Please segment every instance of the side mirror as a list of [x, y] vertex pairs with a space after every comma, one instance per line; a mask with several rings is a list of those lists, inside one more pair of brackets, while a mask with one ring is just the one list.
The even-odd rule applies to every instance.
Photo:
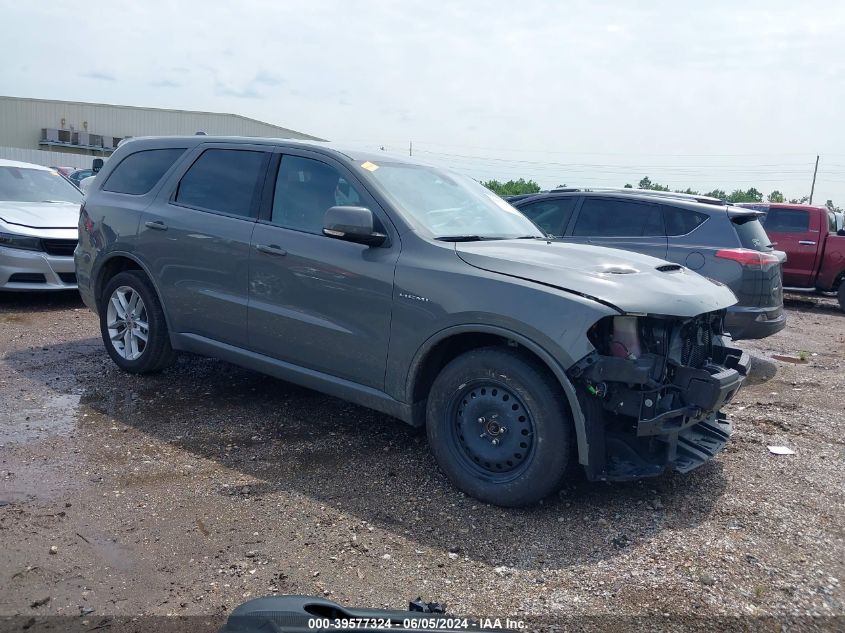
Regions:
[[102, 168], [104, 164], [104, 163], [103, 159], [99, 158], [95, 158], [92, 162], [92, 170], [95, 174], [99, 172]]
[[324, 215], [323, 228], [323, 234], [332, 238], [372, 246], [380, 246], [386, 239], [387, 235], [375, 231], [374, 226], [375, 221], [372, 211], [366, 207], [346, 206], [335, 206], [328, 209]]

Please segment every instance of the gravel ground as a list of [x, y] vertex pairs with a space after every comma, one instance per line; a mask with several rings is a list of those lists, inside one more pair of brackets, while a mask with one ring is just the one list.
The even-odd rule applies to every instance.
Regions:
[[[232, 608], [247, 599], [274, 593], [318, 594], [351, 606], [403, 608], [416, 596], [448, 603], [450, 613], [518, 618], [542, 628], [575, 616], [597, 616], [596, 623], [625, 614], [692, 623], [718, 617], [796, 617], [803, 628], [845, 627], [845, 447], [843, 443], [845, 317], [829, 299], [790, 299], [788, 330], [762, 341], [742, 344], [755, 354], [754, 375], [728, 410], [736, 422], [736, 434], [720, 458], [694, 472], [627, 484], [572, 482], [558, 496], [530, 509], [504, 511], [456, 493], [435, 466], [421, 434], [386, 416], [218, 361], [186, 356], [160, 376], [136, 377], [119, 372], [103, 351], [95, 318], [73, 293], [59, 296], [0, 295], [0, 594], [0, 615], [71, 616], [203, 615], [218, 627]], [[787, 445], [795, 455], [771, 455], [768, 445]]]

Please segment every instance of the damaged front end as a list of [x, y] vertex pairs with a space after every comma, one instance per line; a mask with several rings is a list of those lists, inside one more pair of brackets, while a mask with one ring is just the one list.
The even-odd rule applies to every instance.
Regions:
[[712, 459], [725, 445], [732, 431], [731, 423], [720, 409], [732, 399], [742, 384], [750, 363], [748, 354], [728, 345], [729, 339], [723, 335], [724, 309], [688, 318], [665, 316], [617, 316], [603, 318], [590, 329], [588, 336], [595, 349], [571, 367], [567, 373], [577, 389], [586, 421], [587, 457], [585, 465], [588, 478], [595, 480], [625, 480], [657, 475], [668, 469], [687, 472]]

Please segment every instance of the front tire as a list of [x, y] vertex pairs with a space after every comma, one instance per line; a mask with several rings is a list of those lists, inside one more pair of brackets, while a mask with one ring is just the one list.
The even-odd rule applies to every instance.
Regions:
[[175, 355], [170, 344], [168, 331], [161, 304], [151, 283], [143, 272], [134, 270], [119, 273], [109, 280], [103, 292], [103, 300], [100, 310], [100, 328], [105, 347], [112, 360], [122, 369], [128, 372], [141, 374], [158, 372], [172, 363]]
[[536, 502], [560, 488], [571, 456], [572, 423], [568, 408], [558, 383], [545, 368], [509, 349], [483, 348], [465, 353], [450, 362], [435, 379], [427, 402], [427, 432], [431, 449], [441, 469], [459, 489], [480, 500], [502, 506], [525, 506]]
[[838, 302], [841, 310], [845, 312], [845, 279], [843, 279], [839, 286], [838, 293]]

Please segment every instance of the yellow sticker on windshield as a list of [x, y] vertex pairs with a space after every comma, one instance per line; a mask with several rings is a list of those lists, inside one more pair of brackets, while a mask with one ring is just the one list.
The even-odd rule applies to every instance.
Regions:
[[367, 170], [372, 172], [378, 169], [378, 165], [375, 164], [369, 161], [365, 161], [365, 162], [361, 164], [361, 167]]

